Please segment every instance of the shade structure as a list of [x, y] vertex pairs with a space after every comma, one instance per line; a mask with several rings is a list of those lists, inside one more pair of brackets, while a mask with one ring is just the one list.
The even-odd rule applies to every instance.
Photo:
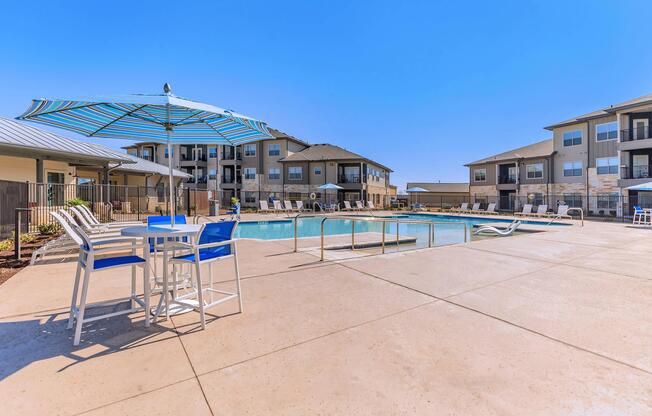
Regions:
[[416, 203], [418, 203], [418, 193], [420, 193], [429, 192], [429, 191], [423, 188], [419, 187], [413, 187], [406, 189], [407, 194], [408, 193], [416, 193], [417, 195], [416, 199]]
[[628, 187], [626, 189], [630, 190], [639, 191], [652, 191], [652, 182], [648, 182], [646, 183], [640, 184]]
[[[319, 189], [328, 190], [335, 190], [344, 189], [344, 188], [335, 184], [331, 183], [327, 183], [318, 187]], [[329, 204], [331, 204], [330, 199], [329, 197]]]
[[[27, 111], [17, 118], [69, 130], [91, 137], [148, 141], [166, 143], [168, 147], [168, 154], [172, 154], [171, 144], [216, 144], [237, 145], [264, 139], [273, 139], [265, 123], [218, 107], [181, 98], [172, 94], [170, 85], [165, 83], [163, 94], [140, 94], [69, 99], [35, 99]], [[171, 217], [175, 215], [175, 201], [173, 191], [172, 158], [168, 158]]]

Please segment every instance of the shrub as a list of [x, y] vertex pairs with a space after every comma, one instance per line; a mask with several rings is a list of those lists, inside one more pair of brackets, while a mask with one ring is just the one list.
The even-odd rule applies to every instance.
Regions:
[[8, 239], [0, 241], [0, 251], [7, 251], [12, 250], [14, 245], [12, 239]]
[[64, 203], [67, 207], [78, 206], [83, 205], [88, 207], [91, 205], [87, 202], [80, 198], [75, 198], [68, 200]]
[[59, 230], [59, 225], [55, 223], [50, 223], [52, 224], [42, 224], [38, 225], [37, 229], [40, 235], [51, 235], [56, 234]]

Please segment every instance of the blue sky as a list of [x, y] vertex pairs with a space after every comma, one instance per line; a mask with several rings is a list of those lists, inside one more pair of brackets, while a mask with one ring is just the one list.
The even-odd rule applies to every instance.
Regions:
[[[239, 111], [312, 143], [332, 142], [394, 168], [393, 182], [403, 188], [407, 181], [467, 181], [466, 162], [551, 136], [542, 126], [621, 101], [652, 92], [652, 51], [649, 46], [649, 24], [652, 2], [592, 1], [338, 2], [273, 2], [195, 2], [106, 1], [102, 2], [9, 2], [3, 5], [3, 18], [0, 27], [0, 115], [12, 117], [22, 113], [32, 98], [108, 94], [160, 92], [163, 82], [170, 82], [177, 95]], [[103, 140], [115, 148], [125, 143]]]

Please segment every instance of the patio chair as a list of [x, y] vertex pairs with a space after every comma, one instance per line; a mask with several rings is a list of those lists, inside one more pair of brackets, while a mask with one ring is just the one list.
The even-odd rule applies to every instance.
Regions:
[[259, 203], [260, 207], [258, 211], [260, 213], [265, 213], [272, 212], [268, 205], [268, 202], [263, 200], [260, 200]]
[[303, 207], [303, 202], [299, 200], [300, 201], [295, 201], [296, 206], [296, 210], [299, 212], [304, 212], [305, 210], [304, 205]]
[[478, 210], [479, 213], [492, 215], [496, 215], [499, 213], [495, 211], [496, 203], [489, 203], [486, 210]]
[[84, 231], [92, 237], [96, 237], [101, 236], [106, 237], [110, 236], [115, 237], [121, 236], [119, 230], [113, 229], [112, 230], [106, 227], [95, 227], [91, 226], [85, 218], [79, 214], [76, 214], [74, 218], [66, 209], [61, 209], [57, 212], [62, 216], [72, 225], [77, 226], [84, 229]]
[[371, 210], [376, 210], [376, 208], [374, 204], [371, 200], [369, 200], [367, 201], [368, 209]]
[[508, 227], [504, 228], [494, 227], [496, 226], [484, 225], [480, 226], [474, 233], [475, 235], [486, 234], [494, 234], [500, 236], [507, 236], [512, 235], [517, 228], [521, 225], [521, 220], [514, 220]]
[[295, 209], [292, 205], [292, 202], [289, 200], [284, 200], [284, 207], [286, 212], [291, 212], [295, 211]]
[[365, 207], [362, 201], [355, 201], [356, 207], [358, 211], [362, 211], [365, 210]]
[[547, 210], [548, 210], [548, 206], [545, 204], [540, 204], [542, 205], [538, 205], [537, 210], [535, 213], [530, 214], [530, 216], [541, 217], [546, 216], [548, 215]]
[[480, 211], [480, 203], [474, 203], [472, 206], [472, 208], [465, 211], [462, 212], [472, 213], [476, 213]]
[[351, 205], [350, 201], [345, 200], [344, 202], [343, 200], [343, 206], [342, 211], [353, 211], [354, 209]]
[[466, 202], [462, 203], [461, 203], [460, 207], [454, 208], [453, 207], [450, 211], [454, 212], [458, 212], [467, 211], [468, 209], [468, 203]]
[[532, 214], [532, 210], [533, 206], [532, 204], [525, 204], [523, 207], [521, 212], [516, 212], [515, 211], [514, 216], [528, 216]]
[[141, 221], [114, 221], [106, 223], [101, 223], [93, 213], [86, 205], [82, 204], [77, 206], [81, 212], [86, 214], [87, 218], [90, 223], [98, 225], [114, 226], [128, 226], [141, 225], [144, 223]]
[[567, 213], [570, 207], [568, 205], [560, 204], [557, 209], [557, 213], [550, 213], [545, 216], [552, 219], [554, 220], [557, 219], [572, 219], [572, 216], [568, 215]]
[[274, 200], [273, 204], [275, 213], [276, 212], [285, 212], [285, 210], [281, 204], [282, 203], [278, 200]]
[[[146, 267], [146, 260], [136, 254], [136, 249], [141, 248], [146, 249], [146, 244], [137, 244], [135, 238], [125, 244], [125, 240], [105, 240], [100, 244], [110, 244], [110, 247], [98, 247], [100, 243], [91, 241], [86, 233], [78, 226], [71, 224], [53, 211], [51, 215], [59, 221], [66, 233], [79, 247], [78, 263], [73, 288], [69, 318], [67, 328], [71, 329], [75, 326], [73, 345], [78, 346], [80, 342], [82, 326], [85, 323], [120, 315], [132, 313], [143, 309], [149, 312], [149, 286], [144, 271], [144, 302], [136, 297], [136, 267]], [[97, 315], [87, 318], [85, 316], [87, 307], [104, 306], [117, 300], [92, 304], [87, 304], [87, 299], [90, 282], [90, 277], [93, 272], [127, 266], [131, 266], [131, 292], [130, 297], [131, 305], [129, 309]], [[95, 256], [121, 250], [122, 255], [97, 259]], [[145, 326], [149, 326], [149, 314], [145, 313]], [[124, 251], [129, 251], [128, 255], [124, 255]]]
[[[153, 278], [153, 285], [152, 290], [162, 286], [163, 282], [163, 278], [157, 274], [157, 260], [159, 253], [163, 251], [164, 247], [164, 238], [148, 238], [149, 248], [149, 253], [153, 257], [150, 262], [152, 266]], [[171, 225], [171, 216], [168, 215], [162, 216], [149, 216], [147, 219], [147, 226], [149, 227], [159, 225]], [[175, 224], [187, 224], [187, 220], [186, 216], [181, 214], [182, 215], [175, 215]], [[181, 282], [176, 282], [177, 287], [187, 288], [190, 282], [189, 277], [185, 277]], [[176, 280], [176, 270], [174, 270], [171, 277], [171, 286], [175, 284], [174, 280]], [[188, 238], [184, 237], [181, 241], [186, 242]]]
[[642, 209], [640, 205], [636, 205], [632, 208], [634, 209], [633, 220], [632, 224], [646, 225], [650, 223], [650, 211]]
[[[237, 298], [239, 302], [239, 312], [243, 310], [238, 262], [237, 256], [236, 241], [233, 237], [238, 223], [234, 221], [223, 221], [203, 224], [196, 244], [176, 243], [175, 246], [189, 249], [193, 253], [174, 257], [170, 263], [195, 265], [194, 272], [197, 290], [196, 295], [196, 301], [183, 298], [177, 301], [199, 311], [202, 330], [205, 329], [205, 310], [224, 302]], [[234, 262], [235, 272], [236, 291], [232, 292], [215, 289], [213, 279], [213, 262], [232, 258]], [[204, 287], [201, 265], [208, 263], [208, 287]], [[215, 294], [219, 295], [219, 299], [215, 299]]]

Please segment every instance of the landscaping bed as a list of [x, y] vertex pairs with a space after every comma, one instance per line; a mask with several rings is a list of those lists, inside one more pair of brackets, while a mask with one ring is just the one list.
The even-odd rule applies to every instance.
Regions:
[[0, 243], [0, 285], [2, 284], [29, 264], [33, 252], [50, 240], [57, 237], [56, 235], [39, 235], [29, 234], [29, 238], [22, 238], [21, 249], [21, 259], [14, 259], [15, 254], [13, 244], [13, 240], [5, 240]]

